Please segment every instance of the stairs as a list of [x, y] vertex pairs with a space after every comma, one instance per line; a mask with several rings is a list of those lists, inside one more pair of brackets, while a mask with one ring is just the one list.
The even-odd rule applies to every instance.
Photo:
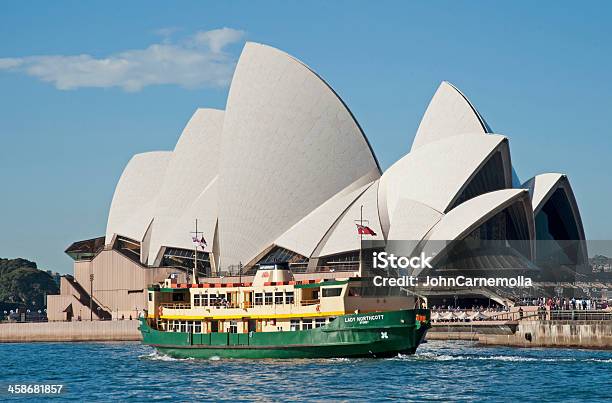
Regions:
[[87, 307], [91, 306], [93, 310], [93, 315], [99, 319], [97, 320], [112, 320], [112, 316], [110, 312], [99, 304], [71, 275], [66, 275], [64, 276], [70, 284], [79, 295], [78, 299], [80, 303]]

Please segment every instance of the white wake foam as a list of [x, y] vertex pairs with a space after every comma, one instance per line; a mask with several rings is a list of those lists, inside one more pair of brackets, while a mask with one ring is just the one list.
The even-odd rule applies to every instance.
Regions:
[[156, 350], [149, 354], [140, 355], [138, 358], [147, 360], [158, 361], [191, 361], [195, 359], [191, 358], [176, 358], [160, 353]]

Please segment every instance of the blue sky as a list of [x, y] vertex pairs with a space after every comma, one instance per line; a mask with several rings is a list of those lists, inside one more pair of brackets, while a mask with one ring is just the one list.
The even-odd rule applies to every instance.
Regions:
[[[245, 40], [267, 43], [298, 57], [326, 79], [350, 107], [366, 133], [384, 170], [408, 151], [421, 116], [441, 80], [451, 81], [469, 97], [496, 133], [509, 135], [514, 166], [522, 180], [542, 172], [565, 172], [570, 177], [580, 206], [589, 239], [612, 239], [612, 227], [609, 212], [612, 196], [612, 135], [609, 122], [612, 111], [612, 63], [611, 26], [612, 3], [606, 2], [391, 2], [325, 1], [295, 2], [250, 1], [182, 2], [14, 2], [3, 2], [0, 11], [0, 256], [35, 259], [40, 267], [71, 273], [71, 260], [62, 252], [72, 241], [103, 235], [115, 184], [129, 158], [137, 152], [172, 149], [185, 123], [197, 107], [224, 108], [232, 68]], [[132, 67], [124, 69], [126, 59]]]

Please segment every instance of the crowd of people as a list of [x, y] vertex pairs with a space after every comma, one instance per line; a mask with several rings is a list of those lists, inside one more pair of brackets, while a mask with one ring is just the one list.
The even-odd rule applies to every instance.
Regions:
[[473, 306], [468, 309], [456, 306], [432, 306], [432, 321], [437, 322], [466, 322], [488, 320], [521, 320], [525, 319], [538, 320], [562, 319], [570, 313], [575, 320], [577, 315], [598, 314], [594, 311], [608, 311], [612, 309], [606, 300], [586, 298], [539, 297], [541, 298], [523, 298], [512, 307], [497, 305], [488, 307], [480, 306]]
[[574, 298], [558, 297], [554, 298], [550, 297], [542, 297], [538, 298], [524, 298], [516, 304], [519, 306], [532, 306], [545, 307], [549, 310], [590, 310], [607, 309], [608, 305], [607, 301], [593, 298]]
[[445, 311], [458, 312], [462, 311], [483, 312], [488, 312], [492, 313], [505, 312], [509, 311], [509, 307], [505, 306], [498, 305], [485, 307], [482, 305], [478, 306], [474, 305], [469, 308], [463, 308], [449, 305], [445, 306], [446, 305], [439, 306], [433, 305], [430, 310], [437, 311]]

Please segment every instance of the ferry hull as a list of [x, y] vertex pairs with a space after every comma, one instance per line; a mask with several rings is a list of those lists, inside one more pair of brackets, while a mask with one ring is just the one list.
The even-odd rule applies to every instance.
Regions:
[[365, 314], [356, 314], [340, 316], [330, 324], [315, 329], [287, 332], [254, 332], [242, 334], [223, 333], [194, 334], [178, 332], [165, 332], [154, 330], [147, 325], [146, 320], [142, 320], [140, 328], [143, 336], [143, 343], [157, 348], [161, 353], [177, 358], [187, 358], [206, 359], [215, 357], [224, 358], [304, 358], [363, 357], [387, 357], [399, 354], [413, 354], [424, 338], [429, 326], [429, 310], [401, 310], [397, 311]]

